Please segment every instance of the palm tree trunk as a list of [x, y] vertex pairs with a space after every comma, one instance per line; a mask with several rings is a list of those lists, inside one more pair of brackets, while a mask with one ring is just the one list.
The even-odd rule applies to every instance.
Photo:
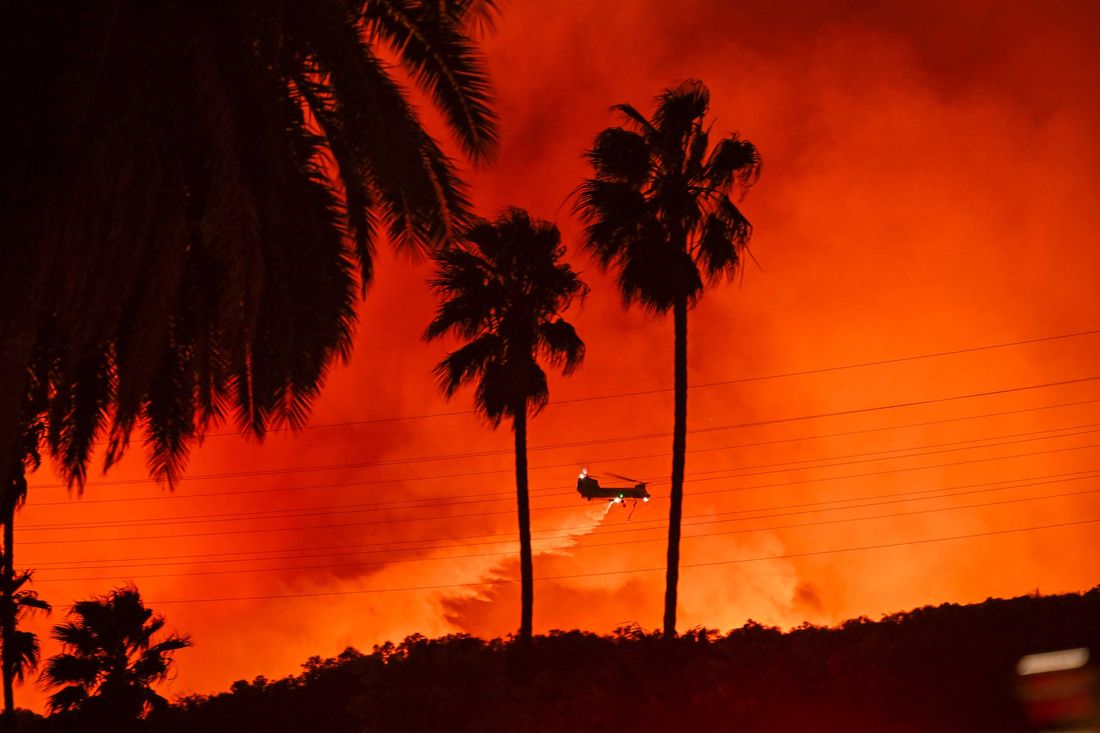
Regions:
[[[3, 523], [3, 554], [2, 571], [0, 599], [2, 606], [0, 613], [0, 622], [3, 626], [0, 630], [0, 642], [3, 646], [0, 650], [0, 665], [2, 669], [4, 701], [4, 719], [9, 720], [14, 714], [13, 666], [9, 658], [13, 651], [12, 641], [14, 637], [16, 618], [16, 609], [13, 596], [14, 584], [13, 533], [14, 502], [5, 501], [3, 515], [0, 519]], [[10, 491], [12, 482], [4, 482]]]
[[669, 531], [667, 555], [665, 604], [663, 629], [664, 637], [669, 638], [676, 636], [677, 593], [683, 493], [685, 470], [687, 403], [687, 302], [685, 296], [679, 295], [674, 305], [674, 415]]
[[525, 644], [530, 643], [533, 626], [533, 569], [531, 539], [526, 447], [526, 399], [516, 411], [514, 421], [517, 500], [520, 541], [521, 602], [521, 621], [519, 635], [520, 641]]

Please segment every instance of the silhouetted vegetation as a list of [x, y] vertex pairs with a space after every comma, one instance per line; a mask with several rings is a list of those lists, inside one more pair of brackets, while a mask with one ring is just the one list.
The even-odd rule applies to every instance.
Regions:
[[626, 627], [608, 637], [573, 631], [535, 637], [526, 652], [513, 642], [454, 636], [431, 640], [416, 636], [362, 654], [351, 649], [332, 659], [310, 658], [301, 674], [278, 680], [239, 681], [226, 693], [186, 698], [149, 720], [149, 730], [167, 733], [241, 731], [285, 732], [402, 731], [680, 731], [727, 730], [745, 733], [863, 731], [962, 733], [1010, 733], [1027, 730], [1014, 691], [1016, 661], [1025, 653], [1077, 646], [1100, 648], [1100, 587], [1084, 594], [993, 600], [967, 606], [950, 604], [889, 615], [877, 621], [859, 617], [831, 629], [807, 625], [785, 632], [751, 622], [725, 635], [698, 629], [672, 639]]
[[260, 437], [274, 426], [302, 427], [332, 363], [350, 356], [356, 297], [372, 282], [374, 248], [384, 238], [404, 250], [432, 253], [469, 220], [469, 202], [453, 162], [424, 126], [405, 85], [412, 84], [427, 96], [468, 158], [482, 161], [496, 145], [489, 81], [472, 34], [496, 12], [493, 0], [326, 0], [315, 2], [233, 0], [211, 4], [154, 0], [109, 6], [32, 3], [9, 8], [0, 27], [0, 81], [7, 97], [0, 118], [0, 197], [6, 205], [0, 221], [0, 521], [5, 529], [0, 591], [0, 644], [6, 709], [12, 711], [12, 680], [34, 662], [38, 642], [16, 630], [20, 610], [32, 598], [14, 567], [13, 516], [26, 495], [26, 473], [37, 468], [42, 446], [67, 482], [82, 490], [93, 446], [102, 441], [105, 470], [122, 458], [136, 425], [145, 429], [151, 475], [169, 482], [184, 469], [188, 448], [212, 425], [232, 418], [243, 432]]
[[461, 385], [476, 381], [475, 406], [496, 428], [504, 417], [511, 418], [515, 437], [516, 479], [521, 569], [521, 609], [520, 640], [528, 640], [532, 634], [533, 578], [526, 444], [528, 414], [538, 412], [549, 400], [549, 388], [540, 358], [570, 374], [582, 362], [586, 348], [571, 324], [560, 317], [574, 299], [583, 297], [588, 289], [569, 265], [560, 261], [566, 252], [556, 225], [533, 219], [522, 209], [509, 209], [492, 222], [474, 223], [457, 242], [437, 255], [438, 272], [432, 284], [443, 300], [424, 334], [429, 341], [450, 333], [468, 341], [445, 358], [435, 369], [444, 392], [449, 399]]
[[168, 702], [153, 690], [152, 685], [167, 678], [176, 651], [191, 646], [189, 637], [173, 633], [157, 641], [153, 638], [164, 628], [165, 620], [145, 606], [136, 587], [127, 587], [114, 590], [102, 596], [74, 603], [69, 620], [54, 627], [52, 636], [64, 646], [62, 653], [49, 658], [41, 679], [47, 688], [57, 690], [49, 698], [50, 709], [83, 729], [114, 730], [133, 726], [137, 720], [154, 711], [163, 710]]
[[604, 268], [615, 268], [624, 304], [637, 303], [658, 314], [674, 313], [674, 413], [664, 631], [669, 636], [675, 634], [677, 593], [687, 422], [687, 311], [703, 294], [704, 283], [732, 277], [741, 262], [741, 254], [752, 234], [752, 226], [730, 197], [739, 191], [743, 196], [759, 177], [762, 162], [755, 145], [733, 133], [710, 145], [710, 126], [706, 120], [711, 95], [701, 81], [689, 80], [658, 95], [654, 114], [648, 119], [630, 104], [615, 105], [629, 128], [617, 127], [602, 130], [587, 155], [595, 174], [580, 186], [577, 208], [586, 223], [584, 244]]
[[46, 428], [42, 415], [46, 400], [45, 390], [40, 380], [28, 379], [27, 391], [20, 420], [21, 426], [15, 452], [15, 460], [10, 467], [8, 480], [0, 494], [0, 522], [3, 526], [3, 550], [0, 556], [0, 674], [3, 686], [4, 706], [0, 722], [12, 723], [14, 715], [14, 682], [23, 680], [27, 672], [35, 670], [39, 659], [40, 646], [36, 634], [18, 629], [21, 618], [36, 612], [50, 613], [50, 604], [38, 597], [37, 592], [28, 587], [33, 573], [29, 571], [17, 572], [15, 568], [14, 523], [16, 512], [25, 504], [28, 489], [27, 476], [41, 465], [40, 443]]
[[411, 81], [428, 96], [468, 156], [481, 160], [495, 147], [496, 131], [487, 76], [469, 24], [493, 7], [487, 0], [327, 0], [316, 2], [234, 0], [210, 4], [152, 0], [124, 5], [30, 3], [11, 9], [0, 29], [0, 82], [7, 95], [0, 121], [0, 198], [6, 203], [0, 236], [0, 478], [10, 473], [28, 379], [48, 383], [48, 443], [58, 468], [71, 483], [82, 484], [93, 444], [106, 438], [105, 465], [118, 461], [136, 424], [146, 428], [152, 474], [169, 479], [183, 468], [187, 449], [209, 425], [231, 416], [245, 432], [261, 435], [272, 425], [302, 426], [330, 363], [349, 354], [356, 293], [372, 281], [374, 248], [383, 237], [406, 250], [432, 251], [466, 221], [469, 205], [453, 163], [424, 128], [403, 84]]

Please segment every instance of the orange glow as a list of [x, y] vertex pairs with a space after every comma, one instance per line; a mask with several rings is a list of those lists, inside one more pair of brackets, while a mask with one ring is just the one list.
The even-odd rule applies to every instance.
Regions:
[[[1100, 583], [1095, 559], [1100, 551], [1100, 381], [1068, 381], [1100, 376], [1100, 334], [870, 366], [760, 380], [730, 381], [1100, 329], [1100, 205], [1100, 107], [1100, 6], [1085, 2], [1020, 6], [984, 0], [903, 4], [746, 2], [559, 2], [505, 4], [497, 33], [485, 41], [500, 97], [502, 144], [496, 164], [469, 173], [473, 196], [484, 214], [514, 204], [559, 224], [567, 244], [580, 232], [567, 197], [588, 171], [581, 154], [601, 129], [617, 122], [609, 106], [626, 100], [648, 113], [653, 94], [686, 77], [702, 78], [711, 89], [715, 131], [738, 131], [763, 152], [764, 175], [742, 205], [755, 227], [751, 261], [738, 283], [710, 288], [689, 322], [689, 429], [679, 627], [822, 623], [946, 602], [1083, 590]], [[174, 494], [146, 480], [140, 447], [104, 479], [93, 477], [83, 499], [69, 499], [47, 466], [33, 477], [30, 499], [16, 523], [17, 566], [37, 569], [35, 588], [58, 608], [133, 579], [150, 605], [196, 644], [178, 655], [178, 676], [162, 690], [167, 696], [224, 689], [236, 679], [291, 674], [306, 658], [419, 634], [507, 635], [519, 621], [518, 564], [511, 437], [506, 425], [494, 433], [471, 414], [469, 392], [444, 402], [430, 372], [446, 348], [418, 340], [436, 305], [425, 283], [429, 269], [383, 250], [361, 317], [353, 363], [333, 372], [307, 430], [256, 444], [231, 435], [209, 436]], [[657, 628], [662, 609], [672, 393], [672, 360], [672, 321], [621, 309], [614, 283], [571, 245], [569, 257], [593, 290], [571, 319], [589, 346], [586, 364], [571, 378], [551, 377], [551, 404], [529, 427], [536, 583], [535, 630], [583, 628], [603, 633], [628, 622]], [[572, 486], [586, 472], [618, 471], [647, 481], [654, 500], [632, 507], [582, 501]], [[41, 708], [43, 694], [28, 683], [18, 694], [19, 705]], [[48, 635], [48, 619], [28, 627]]]

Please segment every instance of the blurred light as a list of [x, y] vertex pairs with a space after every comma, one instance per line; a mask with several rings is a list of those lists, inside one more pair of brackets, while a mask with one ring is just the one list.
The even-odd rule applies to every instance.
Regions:
[[1017, 674], [1022, 675], [1028, 675], [1076, 669], [1082, 667], [1089, 661], [1089, 651], [1085, 647], [1072, 649], [1028, 655], [1021, 658], [1017, 666]]

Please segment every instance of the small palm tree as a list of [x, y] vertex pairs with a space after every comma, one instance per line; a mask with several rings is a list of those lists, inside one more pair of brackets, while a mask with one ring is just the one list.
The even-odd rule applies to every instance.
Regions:
[[660, 315], [672, 310], [674, 322], [674, 420], [664, 630], [666, 636], [675, 636], [680, 531], [686, 444], [687, 387], [687, 311], [703, 294], [704, 280], [716, 281], [734, 275], [753, 229], [730, 196], [738, 189], [745, 192], [759, 177], [761, 162], [756, 146], [733, 133], [710, 146], [710, 127], [703, 122], [709, 107], [709, 92], [702, 82], [690, 80], [660, 94], [651, 120], [626, 103], [615, 106], [628, 125], [603, 130], [587, 154], [596, 174], [581, 185], [577, 207], [586, 223], [584, 244], [604, 268], [615, 268], [625, 304], [637, 303]]
[[492, 222], [476, 222], [457, 243], [437, 256], [438, 272], [432, 284], [444, 299], [424, 335], [427, 341], [452, 333], [467, 342], [451, 353], [435, 368], [443, 391], [449, 399], [461, 385], [476, 381], [475, 404], [495, 429], [504, 417], [512, 418], [515, 440], [516, 483], [520, 540], [521, 590], [520, 640], [529, 641], [532, 635], [533, 577], [526, 451], [527, 417], [547, 405], [549, 394], [546, 375], [539, 363], [540, 357], [569, 374], [583, 361], [584, 345], [572, 325], [560, 317], [575, 297], [583, 298], [588, 289], [568, 265], [560, 261], [565, 251], [556, 225], [531, 219], [526, 211], [512, 208]]
[[31, 579], [32, 571], [22, 571], [9, 580], [6, 576], [3, 580], [3, 595], [0, 601], [0, 610], [4, 623], [0, 660], [2, 664], [4, 691], [4, 720], [10, 720], [14, 714], [14, 682], [22, 683], [27, 672], [36, 670], [40, 657], [39, 640], [33, 632], [18, 630], [18, 624], [24, 617], [39, 612], [50, 613], [52, 609], [49, 603], [39, 598], [36, 591], [23, 588]]
[[154, 644], [153, 637], [165, 626], [165, 619], [144, 606], [138, 590], [131, 586], [113, 590], [107, 594], [75, 603], [70, 614], [72, 619], [54, 627], [52, 637], [63, 644], [63, 653], [48, 659], [42, 679], [48, 689], [60, 688], [48, 700], [53, 712], [77, 711], [100, 723], [134, 720], [166, 705], [167, 701], [152, 689], [152, 685], [167, 678], [175, 651], [192, 646], [189, 636], [174, 633]]
[[3, 551], [0, 555], [0, 673], [2, 677], [4, 700], [4, 718], [9, 720], [14, 713], [14, 681], [22, 681], [25, 671], [37, 667], [39, 650], [37, 637], [32, 633], [18, 630], [18, 623], [26, 613], [38, 610], [50, 612], [49, 604], [39, 599], [35, 590], [21, 590], [30, 580], [32, 574], [29, 570], [17, 575], [14, 564], [14, 521], [16, 512], [25, 503], [28, 489], [26, 474], [37, 470], [41, 463], [39, 448], [45, 429], [41, 413], [45, 400], [44, 390], [32, 382], [23, 409], [24, 420], [16, 459], [12, 465], [5, 492], [0, 492], [0, 522], [3, 526]]

